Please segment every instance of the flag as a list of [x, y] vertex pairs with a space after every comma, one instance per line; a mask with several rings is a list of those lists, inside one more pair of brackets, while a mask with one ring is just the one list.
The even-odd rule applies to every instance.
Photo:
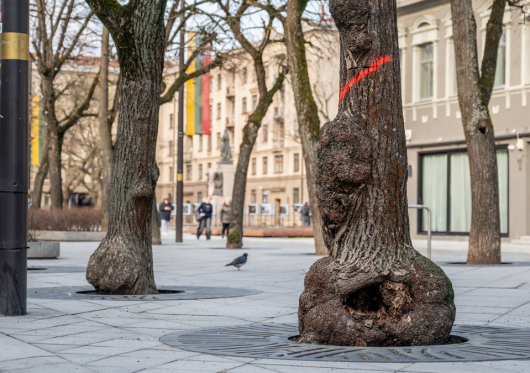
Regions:
[[[210, 71], [202, 76], [202, 133], [205, 135], [211, 135], [210, 124]], [[206, 66], [210, 65], [211, 61], [211, 54], [209, 49], [204, 52], [203, 65]]]
[[39, 105], [40, 99], [40, 95], [34, 95], [33, 100], [32, 115], [31, 132], [32, 136], [31, 145], [31, 160], [33, 165], [40, 165], [41, 161], [41, 149], [40, 116], [41, 111]]
[[[191, 79], [186, 82], [186, 134], [190, 136], [195, 134], [195, 103], [195, 79]], [[187, 70], [188, 74], [195, 72], [195, 61], [192, 61]], [[191, 42], [195, 40], [195, 32], [189, 32], [188, 37]], [[193, 52], [193, 48], [189, 48], [189, 58]]]

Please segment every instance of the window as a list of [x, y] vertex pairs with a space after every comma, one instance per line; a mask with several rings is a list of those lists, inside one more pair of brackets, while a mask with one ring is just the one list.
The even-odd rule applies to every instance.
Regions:
[[294, 188], [293, 191], [293, 202], [294, 204], [298, 204], [299, 202], [299, 188]]
[[174, 114], [170, 114], [170, 129], [173, 129], [174, 127]]
[[[420, 154], [420, 163], [421, 173], [419, 202], [431, 208], [432, 212], [431, 223], [431, 231], [441, 233], [468, 234], [471, 226], [471, 187], [468, 156], [466, 151], [457, 151], [433, 154]], [[508, 234], [508, 149], [497, 149], [497, 156], [501, 234]], [[424, 211], [420, 215], [420, 232], [426, 232], [428, 223], [428, 212]]]
[[222, 78], [221, 74], [218, 74], [218, 90], [221, 90], [222, 88]]
[[265, 189], [265, 190], [262, 191], [262, 203], [268, 203], [268, 197], [269, 191]]
[[192, 180], [192, 165], [186, 165], [186, 180]]
[[212, 148], [212, 141], [211, 137], [213, 136], [209, 135], [207, 137], [207, 151], [210, 152], [211, 152]]
[[299, 153], [295, 153], [294, 156], [294, 172], [299, 172], [300, 170], [300, 155]]
[[247, 83], [247, 67], [244, 67], [242, 70], [242, 83], [245, 84]]
[[251, 171], [252, 175], [256, 175], [257, 169], [257, 158], [253, 157], [251, 162], [252, 166], [251, 167]]
[[169, 156], [173, 156], [174, 152], [174, 150], [173, 141], [169, 141], [168, 149], [169, 151]]
[[219, 149], [220, 147], [220, 139], [221, 135], [219, 131], [217, 134], [216, 143], [217, 141], [216, 146], [216, 148]]
[[258, 101], [257, 99], [257, 95], [253, 95], [252, 98], [252, 110], [254, 111], [256, 109]]
[[433, 45], [431, 42], [420, 47], [420, 85], [421, 83], [420, 98], [423, 99], [433, 98]]
[[243, 114], [247, 113], [247, 98], [245, 97], [243, 98], [242, 99], [242, 112]]
[[256, 203], [257, 201], [257, 195], [256, 190], [251, 190], [251, 203]]
[[253, 82], [257, 81], [257, 73], [255, 69], [254, 67]]
[[174, 181], [174, 172], [173, 167], [169, 167], [169, 181], [172, 182]]
[[218, 103], [217, 106], [217, 119], [221, 119], [221, 103]]
[[198, 203], [202, 203], [203, 201], [202, 192], [198, 192], [197, 197], [197, 201]]
[[275, 156], [275, 173], [283, 173], [283, 155], [277, 155], [279, 156]]
[[199, 135], [199, 147], [198, 151], [202, 152], [203, 150], [203, 135]]
[[262, 133], [263, 137], [263, 142], [267, 142], [268, 140], [268, 125], [263, 125], [263, 129]]
[[198, 179], [201, 180], [202, 180], [203, 174], [203, 165], [201, 164], [199, 164], [198, 169]]
[[506, 85], [506, 28], [504, 25], [503, 27], [502, 35], [499, 43], [496, 70], [495, 74], [494, 87], [498, 87]]
[[268, 161], [267, 157], [263, 157], [262, 164], [262, 172], [263, 174], [267, 174], [268, 170]]

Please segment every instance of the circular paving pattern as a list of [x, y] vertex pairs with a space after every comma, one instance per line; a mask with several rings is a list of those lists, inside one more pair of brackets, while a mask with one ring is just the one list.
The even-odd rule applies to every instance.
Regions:
[[94, 288], [88, 286], [80, 287], [52, 287], [28, 289], [27, 294], [28, 298], [66, 300], [70, 299], [81, 300], [103, 300], [126, 301], [157, 301], [180, 300], [191, 300], [238, 297], [259, 294], [260, 291], [250, 289], [236, 288], [208, 287], [178, 286], [180, 287], [171, 286], [159, 286], [160, 294], [144, 295], [105, 295], [93, 294]]
[[530, 358], [530, 329], [523, 329], [462, 325], [454, 326], [452, 332], [453, 339], [463, 339], [468, 341], [462, 343], [433, 346], [395, 347], [358, 347], [304, 344], [287, 339], [298, 334], [297, 324], [255, 324], [247, 325], [190, 330], [169, 334], [161, 338], [161, 341], [171, 346], [184, 350], [202, 353], [231, 356], [257, 358], [322, 361], [375, 362], [400, 363], [423, 362], [446, 362], [524, 359]]

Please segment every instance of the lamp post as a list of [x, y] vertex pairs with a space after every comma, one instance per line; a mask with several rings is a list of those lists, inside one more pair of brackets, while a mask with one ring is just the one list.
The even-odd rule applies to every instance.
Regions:
[[0, 209], [0, 315], [24, 315], [26, 311], [27, 283], [27, 227], [29, 175], [28, 169], [29, 159], [29, 138], [28, 133], [29, 111], [29, 0], [1, 0], [2, 27], [0, 37]]
[[[176, 203], [176, 222], [175, 226], [176, 230], [176, 242], [183, 242], [183, 160], [184, 120], [184, 84], [182, 84], [179, 89], [178, 104], [178, 129], [177, 160], [177, 180]], [[179, 71], [184, 65], [184, 54], [185, 34], [184, 21], [185, 23], [184, 13], [185, 1], [181, 0], [181, 14], [180, 19], [182, 26], [180, 33], [179, 65]]]

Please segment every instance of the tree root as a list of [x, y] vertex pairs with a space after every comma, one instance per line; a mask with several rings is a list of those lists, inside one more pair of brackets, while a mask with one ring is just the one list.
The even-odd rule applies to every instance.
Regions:
[[311, 268], [305, 277], [305, 289], [300, 298], [299, 317], [300, 342], [307, 343], [358, 346], [406, 346], [444, 344], [449, 338], [455, 316], [454, 295], [451, 283], [442, 270], [428, 259], [418, 254], [412, 261], [407, 273], [403, 274], [403, 268], [399, 268], [400, 276], [396, 277], [391, 274], [373, 274], [370, 284], [347, 294], [340, 292], [336, 286], [337, 276], [332, 257], [319, 259]]

